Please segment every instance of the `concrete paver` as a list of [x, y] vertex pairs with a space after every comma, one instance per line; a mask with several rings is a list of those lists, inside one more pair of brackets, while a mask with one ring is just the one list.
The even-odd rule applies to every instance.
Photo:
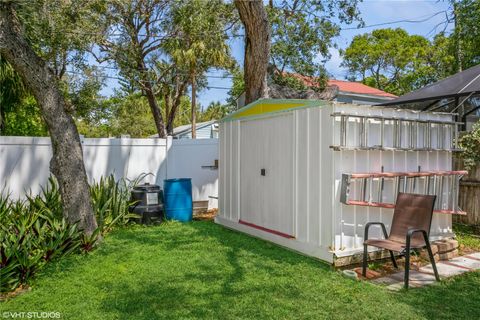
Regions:
[[[455, 276], [467, 272], [480, 269], [480, 252], [477, 252], [451, 259], [447, 261], [441, 261], [436, 263], [438, 272], [441, 278], [445, 278]], [[432, 284], [436, 282], [436, 281], [431, 263], [429, 265], [422, 267], [418, 270], [411, 270], [409, 278], [410, 279], [409, 286], [412, 287], [420, 287]], [[384, 285], [389, 290], [397, 291], [403, 288], [404, 274], [404, 270], [382, 277], [371, 280], [368, 280], [375, 284]]]

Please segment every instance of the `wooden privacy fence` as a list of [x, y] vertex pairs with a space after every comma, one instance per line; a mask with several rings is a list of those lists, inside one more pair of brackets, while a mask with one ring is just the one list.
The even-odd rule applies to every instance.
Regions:
[[[453, 221], [468, 224], [480, 224], [480, 163], [477, 163], [476, 167], [469, 170], [469, 174], [463, 177], [460, 182], [459, 199], [459, 207], [468, 213], [464, 216], [455, 216]], [[457, 157], [454, 160], [454, 166], [456, 170], [464, 170], [463, 160]]]

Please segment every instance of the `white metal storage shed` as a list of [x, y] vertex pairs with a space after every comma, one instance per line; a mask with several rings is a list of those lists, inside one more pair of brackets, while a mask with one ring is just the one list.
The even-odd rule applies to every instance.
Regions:
[[438, 198], [430, 235], [431, 239], [453, 236], [451, 214], [463, 214], [457, 204], [458, 181], [464, 172], [452, 172], [452, 153], [456, 148], [454, 142], [458, 127], [451, 114], [432, 113], [336, 103], [327, 101], [263, 99], [253, 103], [228, 116], [220, 122], [219, 201], [219, 213], [215, 221], [220, 224], [330, 262], [362, 252], [364, 225], [370, 221], [382, 221], [389, 227], [393, 212], [392, 208], [398, 192], [438, 194]]

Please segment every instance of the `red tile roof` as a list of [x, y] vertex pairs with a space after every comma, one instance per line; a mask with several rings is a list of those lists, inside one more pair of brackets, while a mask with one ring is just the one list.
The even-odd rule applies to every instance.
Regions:
[[[327, 83], [328, 86], [337, 86], [340, 92], [369, 95], [374, 96], [396, 98], [397, 96], [386, 92], [379, 89], [368, 86], [363, 84], [359, 82], [353, 82], [341, 80], [329, 79]], [[316, 86], [315, 79], [310, 77], [297, 74], [290, 74], [292, 75], [302, 81], [303, 81], [306, 86]]]
[[374, 88], [358, 82], [354, 82], [331, 79], [328, 82], [328, 86], [334, 85], [339, 87], [339, 91], [353, 93], [358, 94], [362, 94], [376, 96], [396, 98], [397, 96], [386, 92], [376, 88]]

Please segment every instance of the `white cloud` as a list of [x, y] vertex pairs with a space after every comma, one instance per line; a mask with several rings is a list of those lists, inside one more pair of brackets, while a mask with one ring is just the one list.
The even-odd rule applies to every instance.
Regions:
[[331, 56], [330, 60], [327, 61], [325, 65], [326, 68], [333, 78], [340, 79], [344, 79], [347, 73], [346, 69], [340, 66], [343, 60], [338, 49], [334, 48], [330, 48], [329, 52], [330, 52]]

